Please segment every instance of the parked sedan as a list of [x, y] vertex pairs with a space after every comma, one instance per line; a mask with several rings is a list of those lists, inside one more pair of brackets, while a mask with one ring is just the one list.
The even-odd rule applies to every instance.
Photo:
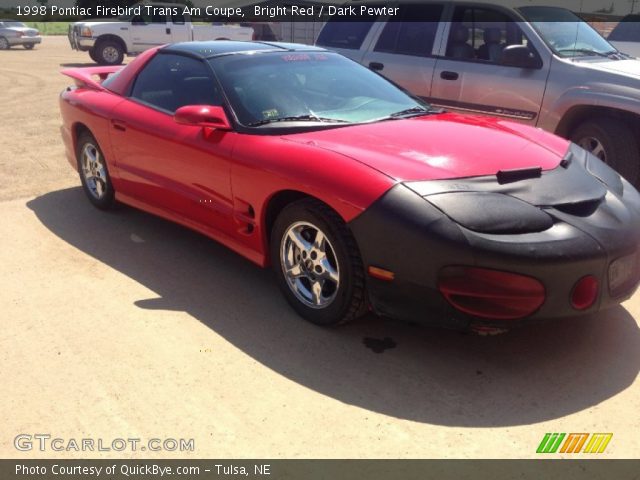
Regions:
[[504, 120], [459, 115], [436, 110], [365, 67], [321, 48], [279, 43], [218, 41], [181, 43], [149, 50], [125, 67], [99, 67], [63, 71], [77, 82], [61, 94], [62, 134], [69, 162], [78, 171], [86, 197], [98, 208], [107, 209], [119, 201], [184, 225], [219, 241], [260, 266], [272, 266], [284, 296], [300, 315], [321, 326], [351, 321], [369, 310], [391, 317], [464, 329], [503, 329], [525, 322], [584, 314], [615, 306], [632, 294], [639, 282], [640, 195], [627, 181], [593, 155], [567, 140], [528, 126]]
[[33, 49], [35, 45], [41, 43], [42, 40], [37, 29], [30, 28], [21, 22], [12, 20], [4, 20], [0, 19], [0, 50], [5, 50], [17, 45], [21, 45], [26, 49]]

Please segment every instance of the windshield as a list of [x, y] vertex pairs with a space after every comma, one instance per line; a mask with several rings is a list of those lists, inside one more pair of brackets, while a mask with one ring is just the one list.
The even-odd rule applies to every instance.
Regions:
[[596, 56], [605, 56], [618, 51], [594, 29], [576, 15], [568, 10], [556, 7], [535, 7], [521, 7], [519, 10], [538, 32], [543, 39], [558, 56], [565, 57]]
[[337, 54], [326, 52], [270, 52], [250, 55], [231, 55], [214, 58], [210, 61], [241, 124], [258, 127], [276, 123], [299, 121], [333, 123], [361, 123], [381, 119], [424, 114], [430, 109], [427, 105], [413, 98], [383, 78], [366, 68]]

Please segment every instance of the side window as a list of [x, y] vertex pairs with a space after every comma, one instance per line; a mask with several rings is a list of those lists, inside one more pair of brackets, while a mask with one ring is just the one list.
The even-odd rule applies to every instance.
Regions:
[[487, 8], [457, 7], [451, 25], [445, 56], [459, 59], [476, 60], [491, 63], [499, 63], [504, 47], [512, 45], [528, 45], [528, 41], [516, 23], [504, 13]]
[[186, 105], [221, 105], [221, 96], [216, 83], [207, 67], [202, 61], [179, 55], [159, 53], [145, 66], [136, 79], [130, 96], [144, 103], [168, 112], [173, 113], [179, 108]]
[[349, 22], [341, 21], [339, 16], [336, 19], [327, 23], [321, 31], [316, 43], [321, 46], [332, 48], [339, 48], [359, 50], [366, 36], [374, 23], [375, 22]]
[[[422, 5], [418, 4], [400, 5], [400, 21], [389, 21], [385, 26], [376, 44], [374, 50], [378, 52], [394, 53], [418, 56], [431, 56], [439, 20], [443, 11], [443, 5], [432, 4]], [[412, 19], [421, 19], [418, 22]]]
[[172, 23], [178, 25], [182, 25], [185, 23], [185, 19], [183, 14], [173, 14], [171, 18]]
[[134, 16], [131, 21], [134, 25], [160, 24], [166, 24], [167, 20], [166, 15], [155, 14], [151, 15], [147, 14], [141, 14], [143, 15]]

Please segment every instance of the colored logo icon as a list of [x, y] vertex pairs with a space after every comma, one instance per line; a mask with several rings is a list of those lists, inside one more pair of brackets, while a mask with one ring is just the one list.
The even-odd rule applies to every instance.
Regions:
[[613, 435], [612, 433], [550, 433], [546, 433], [538, 447], [536, 453], [548, 454], [559, 453], [581, 453], [596, 454], [603, 453], [607, 447]]

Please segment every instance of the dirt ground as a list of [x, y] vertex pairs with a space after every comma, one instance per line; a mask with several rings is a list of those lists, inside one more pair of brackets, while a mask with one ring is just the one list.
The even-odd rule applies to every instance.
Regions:
[[[76, 175], [66, 163], [59, 134], [58, 93], [71, 81], [58, 73], [63, 67], [89, 64], [88, 54], [71, 51], [64, 37], [47, 37], [33, 52], [17, 48], [0, 52], [0, 103], [2, 107], [0, 171], [0, 305], [3, 325], [0, 335], [0, 423], [0, 457], [124, 457], [295, 458], [301, 457], [532, 458], [545, 432], [613, 432], [613, 437], [602, 458], [640, 457], [640, 380], [640, 294], [620, 307], [597, 316], [519, 330], [497, 337], [485, 338], [391, 322], [371, 317], [340, 329], [319, 329], [300, 320], [286, 305], [270, 275], [221, 246], [187, 230], [128, 208], [105, 214], [93, 209], [82, 195]], [[19, 451], [13, 446], [16, 434], [42, 434], [65, 439], [78, 439], [157, 438], [194, 439], [195, 452], [131, 452]], [[396, 346], [376, 354], [366, 343], [390, 338]]]

